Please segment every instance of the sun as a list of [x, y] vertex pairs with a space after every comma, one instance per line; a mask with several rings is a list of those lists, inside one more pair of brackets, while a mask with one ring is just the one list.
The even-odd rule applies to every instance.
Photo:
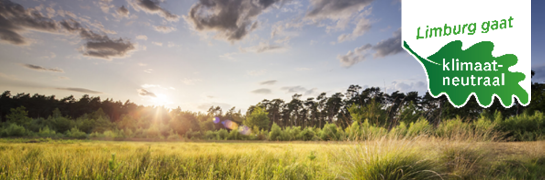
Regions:
[[158, 105], [166, 105], [170, 103], [168, 96], [164, 94], [161, 94], [157, 93], [155, 98], [154, 96], [152, 99], [153, 104]]

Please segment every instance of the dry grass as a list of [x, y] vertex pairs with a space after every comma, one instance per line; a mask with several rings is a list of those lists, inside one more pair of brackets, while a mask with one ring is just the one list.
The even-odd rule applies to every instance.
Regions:
[[154, 142], [58, 141], [35, 143], [0, 142], [0, 179], [425, 179], [536, 179], [545, 178], [537, 174], [545, 164], [545, 142], [504, 143], [492, 142], [466, 142], [424, 137], [418, 137], [409, 139], [389, 138], [384, 137], [373, 141], [349, 142], [320, 142], [316, 143], [302, 142], [270, 143], [228, 143]]

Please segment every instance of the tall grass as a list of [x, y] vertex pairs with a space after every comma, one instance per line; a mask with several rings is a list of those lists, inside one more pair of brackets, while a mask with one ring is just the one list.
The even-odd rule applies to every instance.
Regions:
[[265, 143], [204, 143], [182, 142], [122, 142], [67, 140], [28, 141], [24, 139], [0, 140], [0, 179], [545, 179], [545, 143], [541, 141], [520, 143], [462, 141], [432, 136], [400, 136], [389, 134], [364, 141], [348, 141]]

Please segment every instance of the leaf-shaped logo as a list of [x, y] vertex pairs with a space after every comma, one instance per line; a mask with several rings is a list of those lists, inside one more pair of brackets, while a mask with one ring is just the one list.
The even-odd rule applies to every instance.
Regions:
[[518, 84], [525, 79], [524, 73], [518, 72], [512, 72], [507, 69], [515, 65], [518, 60], [516, 56], [512, 54], [508, 54], [497, 57], [492, 56], [494, 45], [491, 41], [483, 41], [475, 44], [466, 50], [462, 50], [462, 42], [458, 40], [449, 43], [444, 46], [436, 53], [426, 58], [420, 56], [410, 48], [406, 41], [403, 45], [413, 56], [419, 60], [425, 69], [427, 74], [430, 94], [435, 97], [446, 94], [450, 102], [456, 107], [463, 107], [469, 100], [471, 95], [474, 94], [479, 104], [484, 107], [488, 107], [492, 105], [495, 96], [497, 96], [504, 107], [511, 107], [513, 104], [513, 99], [518, 98], [521, 104], [526, 105], [529, 103], [528, 92]]

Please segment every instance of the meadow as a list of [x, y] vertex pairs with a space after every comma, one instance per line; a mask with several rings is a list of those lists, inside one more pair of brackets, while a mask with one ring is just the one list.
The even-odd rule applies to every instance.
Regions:
[[37, 139], [0, 139], [0, 179], [545, 179], [545, 141], [523, 142], [493, 142], [461, 141], [449, 139], [421, 136], [410, 138], [383, 137], [372, 139], [374, 140], [356, 141], [273, 142], [267, 141], [238, 141], [192, 142], [173, 141], [169, 142], [147, 142]]

